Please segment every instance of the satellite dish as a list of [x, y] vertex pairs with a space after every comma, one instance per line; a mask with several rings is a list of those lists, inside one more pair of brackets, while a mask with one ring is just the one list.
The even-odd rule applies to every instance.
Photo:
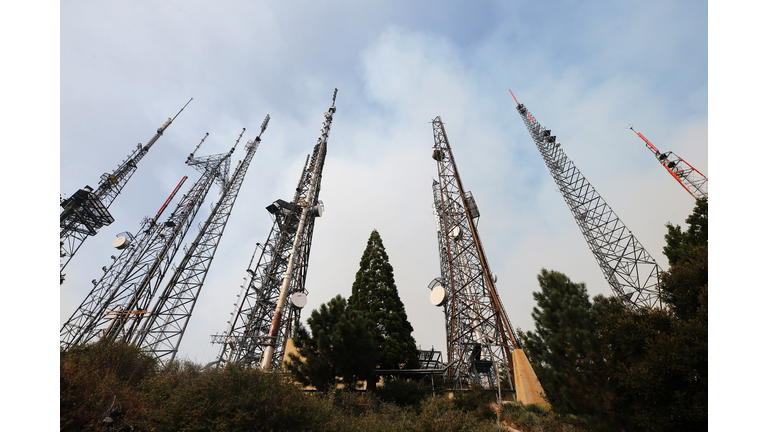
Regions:
[[322, 201], [318, 201], [318, 205], [315, 206], [313, 210], [314, 216], [317, 217], [322, 217], [324, 209], [324, 205]]
[[296, 307], [302, 309], [305, 305], [306, 307], [307, 302], [306, 295], [301, 293], [296, 293], [291, 296], [291, 303]]
[[494, 273], [492, 273], [492, 279], [494, 283], [496, 283], [498, 279], [497, 275], [494, 271]]
[[438, 285], [432, 289], [430, 296], [430, 302], [434, 305], [439, 307], [444, 305], [448, 299], [448, 295], [446, 290], [442, 286]]
[[460, 226], [456, 226], [451, 230], [450, 235], [452, 238], [457, 239], [460, 237], [461, 237], [462, 231]]
[[127, 237], [123, 236], [118, 236], [113, 242], [113, 247], [114, 247], [120, 250], [124, 249], [130, 245], [130, 242]]

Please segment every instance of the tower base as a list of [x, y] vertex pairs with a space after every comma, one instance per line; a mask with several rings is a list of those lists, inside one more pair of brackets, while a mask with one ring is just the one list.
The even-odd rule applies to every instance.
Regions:
[[550, 407], [550, 405], [546, 400], [544, 391], [522, 349], [517, 349], [513, 351], [513, 358], [514, 376], [517, 400], [525, 404], [543, 404]]

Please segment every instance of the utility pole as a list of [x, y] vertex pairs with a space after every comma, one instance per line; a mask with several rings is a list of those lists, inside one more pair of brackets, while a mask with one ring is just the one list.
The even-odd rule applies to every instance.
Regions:
[[133, 343], [149, 352], [162, 363], [167, 365], [173, 362], [203, 285], [248, 169], [261, 141], [261, 136], [267, 127], [270, 118], [268, 114], [261, 126], [259, 136], [245, 145], [246, 155], [238, 164], [230, 179], [224, 183], [219, 200], [213, 207], [210, 215], [202, 225], [195, 240], [186, 248], [186, 252], [157, 301], [140, 331], [135, 333]]
[[[477, 382], [487, 388], [501, 388], [501, 375], [509, 376], [509, 390], [516, 389], [519, 401], [524, 393], [535, 393], [535, 402], [544, 402], [543, 391], [520, 346], [496, 288], [496, 275], [491, 272], [477, 228], [477, 221], [480, 215], [478, 207], [472, 194], [464, 189], [442, 120], [439, 116], [432, 120], [434, 140], [433, 159], [437, 162], [438, 180], [433, 181], [433, 199], [440, 257], [441, 275], [430, 284], [430, 300], [433, 305], [443, 308], [445, 316], [448, 370], [447, 379], [455, 389], [466, 389]], [[533, 377], [533, 381], [525, 383], [523, 377]]]
[[[248, 276], [239, 295], [225, 333], [212, 336], [212, 343], [222, 343], [222, 349], [217, 360], [218, 364], [237, 363], [259, 367], [265, 371], [281, 369], [287, 339], [291, 337], [293, 323], [300, 318], [301, 309], [305, 304], [307, 291], [305, 285], [315, 220], [322, 215], [323, 205], [319, 197], [328, 136], [335, 111], [336, 89], [332, 104], [325, 114], [320, 136], [311, 156], [307, 157], [292, 202], [279, 199], [266, 208], [273, 218], [273, 225], [264, 246], [258, 244], [247, 270]], [[254, 257], [261, 250], [256, 266], [251, 268]]]
[[708, 197], [708, 178], [687, 162], [671, 151], [662, 153], [642, 134], [629, 127], [634, 132], [646, 143], [646, 147], [654, 153], [654, 155], [659, 162], [675, 179], [688, 193], [696, 199]]
[[570, 209], [575, 220], [614, 294], [631, 307], [654, 307], [661, 306], [658, 283], [660, 268], [656, 262], [566, 155], [554, 135], [534, 118], [523, 104], [519, 103], [510, 90], [517, 104], [516, 108], [541, 154], [550, 173]]
[[61, 200], [60, 205], [62, 209], [60, 213], [60, 235], [61, 257], [63, 261], [60, 266], [60, 281], [62, 285], [66, 276], [63, 271], [87, 237], [95, 235], [101, 227], [110, 225], [114, 220], [108, 209], [127, 183], [136, 170], [138, 163], [148, 152], [153, 145], [163, 134], [168, 127], [192, 100], [191, 98], [174, 117], [169, 119], [157, 130], [155, 135], [143, 146], [139, 143], [136, 149], [111, 173], [104, 173], [100, 179], [99, 185], [95, 191], [90, 186], [86, 186], [74, 193], [71, 197]]

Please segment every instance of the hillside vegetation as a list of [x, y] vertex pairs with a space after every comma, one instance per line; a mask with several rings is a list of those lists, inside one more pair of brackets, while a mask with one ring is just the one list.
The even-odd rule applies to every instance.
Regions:
[[561, 416], [539, 406], [523, 406], [513, 402], [505, 404], [498, 419], [494, 393], [475, 391], [450, 398], [446, 393], [433, 395], [431, 386], [418, 382], [392, 379], [375, 392], [361, 393], [347, 391], [303, 392], [284, 374], [230, 366], [222, 370], [205, 370], [199, 365], [188, 362], [172, 364], [166, 371], [157, 368], [155, 361], [133, 346], [120, 343], [100, 342], [92, 345], [74, 347], [60, 357], [60, 427], [62, 431], [282, 431], [506, 431], [511, 424], [521, 431], [591, 431], [586, 421], [576, 416]]

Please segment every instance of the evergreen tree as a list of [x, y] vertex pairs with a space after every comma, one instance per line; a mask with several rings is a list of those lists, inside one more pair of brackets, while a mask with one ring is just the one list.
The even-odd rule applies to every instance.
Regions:
[[690, 226], [684, 233], [679, 226], [667, 225], [668, 233], [665, 237], [667, 244], [664, 250], [671, 267], [660, 275], [661, 298], [666, 308], [630, 310], [617, 299], [596, 299], [595, 308], [607, 374], [616, 386], [614, 394], [618, 404], [625, 408], [625, 418], [629, 430], [690, 431], [707, 430], [708, 376], [708, 313], [707, 306], [708, 278], [707, 199], [700, 199], [686, 221]]
[[599, 430], [653, 431], [690, 431], [707, 430], [708, 345], [707, 340], [707, 295], [708, 291], [707, 200], [698, 200], [693, 212], [686, 220], [690, 227], [684, 232], [680, 227], [668, 224], [667, 245], [663, 250], [670, 262], [670, 269], [660, 275], [661, 297], [665, 308], [630, 308], [616, 297], [606, 298], [598, 295], [591, 304], [583, 284], [575, 284], [562, 274], [543, 270], [538, 279], [543, 292], [533, 293], [538, 305], [534, 310], [536, 333], [527, 332], [522, 339], [532, 364], [555, 410], [592, 415]]
[[696, 317], [702, 304], [699, 297], [706, 294], [708, 279], [708, 201], [704, 198], [697, 200], [693, 213], [686, 220], [690, 227], [684, 233], [679, 225], [674, 226], [667, 223], [668, 233], [665, 237], [667, 244], [664, 248], [664, 253], [670, 262], [670, 269], [662, 274], [660, 279], [661, 295], [662, 300], [680, 319], [690, 319]]
[[407, 318], [406, 312], [397, 290], [391, 265], [379, 233], [374, 229], [368, 240], [367, 246], [360, 261], [360, 268], [356, 275], [349, 301], [350, 308], [360, 311], [362, 316], [372, 321], [374, 325], [372, 331], [380, 349], [380, 369], [419, 368], [418, 351], [415, 340], [412, 336], [413, 328]]
[[344, 298], [338, 295], [326, 304], [322, 304], [319, 310], [313, 310], [307, 321], [311, 335], [298, 320], [293, 341], [299, 355], [290, 354], [286, 367], [299, 382], [305, 385], [311, 385], [321, 391], [326, 391], [335, 387], [336, 382], [342, 382], [348, 390], [354, 389], [358, 381], [371, 379], [375, 376], [374, 372], [378, 359], [375, 340], [369, 329], [373, 325], [357, 311], [349, 308]]
[[553, 408], [560, 412], [579, 414], [593, 413], [597, 411], [611, 411], [610, 399], [604, 392], [606, 385], [600, 366], [595, 360], [599, 355], [599, 337], [596, 331], [597, 325], [585, 284], [572, 282], [567, 276], [559, 272], [543, 269], [537, 278], [542, 291], [533, 293], [538, 306], [534, 308], [532, 315], [536, 329], [535, 333], [529, 331], [523, 336], [524, 346], [536, 373]]
[[692, 250], [699, 247], [708, 245], [708, 202], [706, 198], [699, 198], [696, 202], [693, 212], [685, 221], [690, 226], [686, 232], [683, 233], [680, 226], [667, 223], [668, 233], [664, 236], [667, 244], [663, 249], [663, 253], [668, 259], [670, 266], [681, 264], [687, 261]]
[[616, 298], [598, 298], [595, 305], [598, 319], [598, 331], [603, 352], [603, 364], [610, 383], [615, 405], [621, 407], [622, 417], [627, 431], [700, 431], [707, 429], [707, 360], [706, 321], [694, 320], [681, 320], [668, 310], [644, 308], [632, 310]]

